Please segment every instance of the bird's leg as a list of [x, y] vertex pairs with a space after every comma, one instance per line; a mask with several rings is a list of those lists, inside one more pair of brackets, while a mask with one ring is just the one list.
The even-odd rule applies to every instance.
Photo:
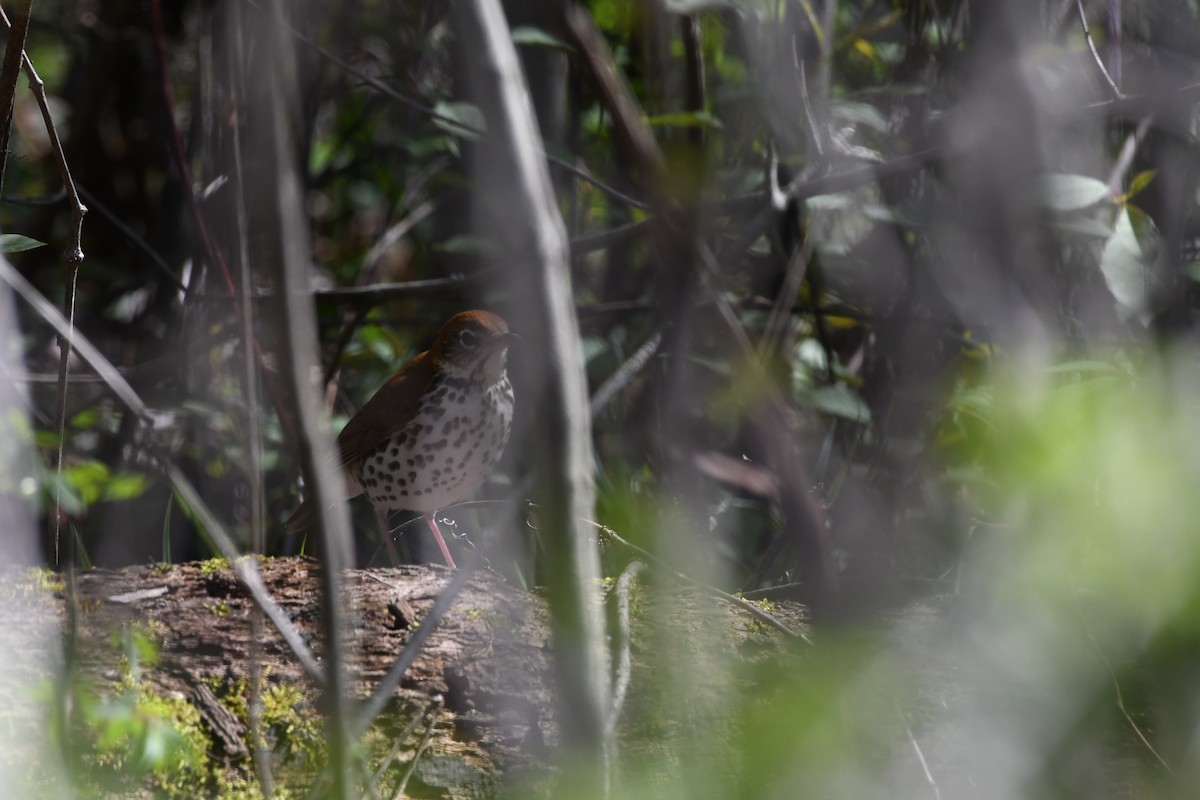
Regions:
[[425, 513], [424, 517], [427, 523], [434, 535], [447, 566], [452, 569], [456, 569], [455, 563], [441, 534], [435, 519], [435, 513]]
[[398, 566], [401, 562], [399, 556], [394, 544], [390, 525], [388, 515], [384, 512], [376, 510], [376, 515], [382, 530], [384, 541], [392, 562], [392, 566]]

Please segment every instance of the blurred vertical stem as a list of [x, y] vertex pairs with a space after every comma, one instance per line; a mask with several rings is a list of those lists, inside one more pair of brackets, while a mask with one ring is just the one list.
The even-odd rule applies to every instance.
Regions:
[[604, 725], [610, 694], [607, 653], [599, 595], [598, 545], [586, 525], [594, 504], [590, 421], [578, 326], [573, 307], [567, 238], [542, 152], [540, 137], [509, 29], [498, 0], [476, 0], [454, 4], [456, 28], [473, 101], [479, 105], [487, 122], [487, 137], [480, 143], [477, 208], [484, 234], [494, 238], [509, 267], [514, 295], [522, 313], [522, 332], [544, 357], [533, 366], [537, 373], [517, 401], [537, 404], [533, 418], [539, 419], [539, 434], [533, 442], [540, 529], [548, 563], [545, 572], [554, 633], [555, 664], [567, 781], [560, 794], [591, 792], [607, 782]]
[[32, 0], [18, 0], [13, 15], [7, 41], [3, 63], [0, 69], [0, 108], [3, 112], [3, 124], [0, 128], [0, 191], [3, 187], [7, 161], [9, 156], [16, 87], [21, 65], [31, 12]]
[[313, 300], [309, 288], [309, 240], [291, 132], [298, 98], [296, 71], [281, 0], [272, 0], [259, 17], [255, 39], [261, 70], [250, 84], [253, 96], [246, 98], [250, 121], [248, 129], [249, 163], [256, 164], [255, 185], [275, 189], [262, 194], [263, 201], [251, 223], [264, 248], [254, 257], [267, 271], [266, 277], [275, 287], [269, 307], [283, 392], [281, 400], [297, 423], [295, 444], [310, 498], [318, 512], [317, 536], [320, 544], [324, 631], [325, 694], [320, 705], [326, 715], [329, 756], [328, 773], [332, 778], [331, 798], [351, 797], [349, 761], [351, 745], [348, 724], [344, 647], [346, 627], [342, 606], [341, 575], [349, 563], [349, 516], [336, 485], [343, 479], [337, 471], [332, 441], [326, 432], [318, 394], [318, 343]]

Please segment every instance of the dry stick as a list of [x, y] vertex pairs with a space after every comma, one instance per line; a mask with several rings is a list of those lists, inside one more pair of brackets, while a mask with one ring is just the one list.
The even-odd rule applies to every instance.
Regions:
[[756, 605], [750, 602], [693, 578], [673, 568], [664, 561], [646, 550], [624, 539], [610, 528], [592, 520], [585, 520], [608, 538], [628, 548], [643, 558], [682, 581], [716, 597], [739, 607], [788, 636], [802, 641], [813, 646], [812, 640], [804, 633], [795, 631]]
[[[310, 677], [319, 684], [323, 683], [322, 670], [297, 629], [287, 615], [269, 594], [253, 559], [242, 557], [228, 532], [162, 446], [150, 440], [145, 447], [154, 455], [169, 481], [182, 500], [189, 506], [203, 528], [246, 588], [252, 599], [268, 616]], [[62, 337], [68, 339], [75, 353], [100, 376], [122, 405], [151, 429], [153, 421], [151, 411], [110, 362], [90, 341], [73, 331], [62, 313], [9, 264], [0, 258], [0, 279], [9, 284], [34, 311]]]
[[1125, 97], [1111, 77], [1098, 52], [1091, 35], [1082, 0], [1077, 0], [1077, 8], [1080, 19], [1090, 51], [1114, 99], [1119, 100]]
[[0, 67], [0, 112], [3, 116], [0, 120], [0, 188], [3, 184], [7, 162], [10, 152], [11, 133], [17, 80], [20, 72], [30, 17], [32, 0], [18, 0], [13, 17], [14, 23], [10, 26], [2, 67]]

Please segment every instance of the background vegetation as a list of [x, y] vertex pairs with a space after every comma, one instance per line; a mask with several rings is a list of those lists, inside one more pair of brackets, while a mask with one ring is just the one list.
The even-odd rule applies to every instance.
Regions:
[[[671, 758], [629, 763], [616, 790], [631, 796], [1185, 797], [1200, 779], [1200, 560], [1195, 332], [1200, 6], [1192, 1], [961, 0], [597, 0], [581, 5], [507, 2], [571, 249], [571, 277], [590, 389], [599, 522], [681, 570], [726, 589], [805, 601], [815, 610], [817, 645], [796, 665], [752, 676], [759, 691], [719, 709]], [[299, 460], [263, 310], [270, 288], [259, 266], [277, 255], [255, 214], [275, 188], [241, 180], [264, 157], [246, 132], [263, 114], [247, 100], [269, 73], [249, 25], [262, 11], [255, 2], [37, 2], [25, 49], [42, 76], [86, 215], [77, 285], [63, 259], [74, 226], [34, 97], [18, 91], [0, 221], [3, 231], [47, 243], [8, 257], [59, 308], [73, 297], [75, 324], [119, 369], [153, 414], [139, 419], [83, 367], [71, 370], [61, 433], [56, 335], [24, 304], [13, 304], [20, 332], [6, 341], [10, 414], [2, 488], [13, 521], [39, 518], [40, 544], [9, 559], [84, 566], [207, 558], [216, 552], [162, 472], [163, 455], [182, 469], [246, 551], [296, 553], [280, 524], [298, 501]], [[463, 79], [468, 65], [448, 2], [287, 3], [300, 95], [288, 118], [308, 228], [320, 353], [335, 429], [457, 309], [490, 306], [521, 330], [526, 302], [470, 205], [487, 173], [484, 120]], [[518, 585], [540, 585], [536, 537], [526, 528], [490, 536], [494, 506], [457, 513], [462, 535]], [[537, 407], [521, 384], [542, 353], [536, 339], [515, 352], [518, 428], [490, 497], [525, 498]], [[676, 719], [692, 685], [729, 677], [664, 645], [680, 675], [637, 713]], [[368, 563], [379, 549], [370, 511], [358, 507], [358, 561]], [[635, 554], [614, 544], [603, 551], [605, 575], [617, 576]], [[257, 340], [248, 348], [243, 302]]]

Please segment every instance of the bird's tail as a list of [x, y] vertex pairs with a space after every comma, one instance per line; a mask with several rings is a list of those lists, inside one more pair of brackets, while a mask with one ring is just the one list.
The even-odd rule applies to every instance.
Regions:
[[289, 517], [285, 523], [285, 529], [288, 534], [298, 534], [303, 533], [312, 528], [316, 521], [314, 507], [309, 501], [305, 500], [300, 505]]

